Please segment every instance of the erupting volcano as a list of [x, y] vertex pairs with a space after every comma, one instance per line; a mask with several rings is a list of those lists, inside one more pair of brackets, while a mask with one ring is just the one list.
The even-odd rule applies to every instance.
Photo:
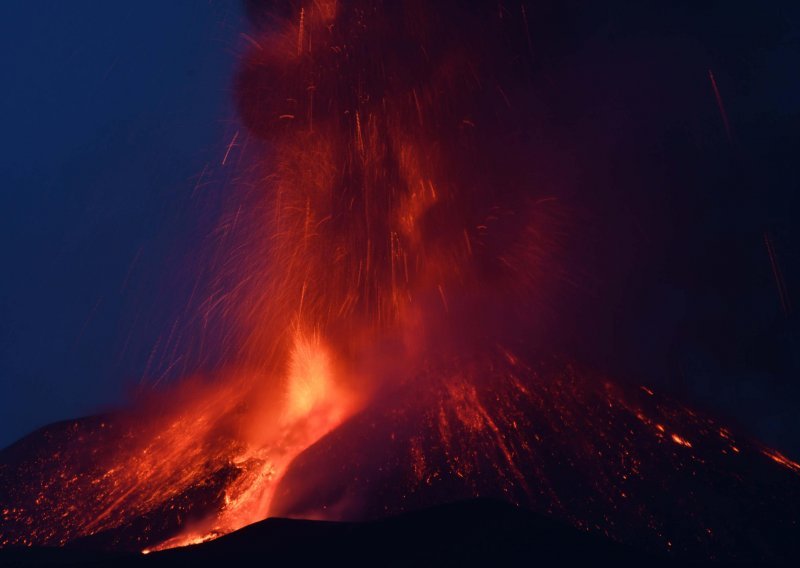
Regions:
[[782, 558], [792, 553], [800, 505], [800, 464], [647, 387], [617, 381], [553, 351], [548, 329], [557, 320], [552, 301], [578, 278], [560, 259], [576, 227], [570, 211], [558, 198], [557, 184], [540, 173], [548, 154], [543, 112], [530, 94], [537, 70], [527, 2], [315, 0], [246, 3], [253, 26], [234, 91], [246, 131], [236, 135], [248, 149], [224, 247], [227, 258], [205, 305], [226, 317], [235, 356], [209, 378], [190, 378], [140, 401], [130, 410], [47, 426], [0, 452], [0, 545], [73, 545], [150, 552], [208, 541], [271, 516], [340, 521], [370, 520], [473, 497], [498, 498], [643, 549], [700, 558]]

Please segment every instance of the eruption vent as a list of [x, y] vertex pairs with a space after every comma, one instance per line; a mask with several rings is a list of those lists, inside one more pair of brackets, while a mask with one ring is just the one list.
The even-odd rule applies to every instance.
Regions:
[[570, 225], [553, 187], [537, 172], [550, 155], [547, 141], [536, 138], [546, 121], [532, 94], [534, 47], [529, 27], [530, 3], [437, 1], [311, 0], [302, 2], [246, 2], [254, 26], [237, 81], [236, 92], [250, 150], [227, 257], [212, 304], [234, 320], [235, 363], [217, 371], [213, 381], [190, 379], [124, 413], [49, 426], [0, 453], [1, 544], [64, 545], [69, 543], [148, 551], [206, 541], [272, 515], [336, 520], [373, 518], [462, 498], [492, 495], [646, 548], [677, 551], [698, 557], [760, 557], [784, 552], [796, 525], [800, 466], [782, 454], [739, 438], [721, 425], [647, 389], [619, 385], [562, 357], [549, 356], [553, 299], [569, 280], [559, 259]]

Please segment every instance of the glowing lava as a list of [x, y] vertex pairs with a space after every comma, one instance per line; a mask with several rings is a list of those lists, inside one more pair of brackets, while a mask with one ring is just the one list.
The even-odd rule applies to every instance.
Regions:
[[[250, 131], [232, 140], [264, 151], [246, 173], [233, 218], [226, 221], [226, 262], [206, 305], [231, 316], [234, 363], [216, 371], [212, 380], [191, 379], [124, 414], [54, 426], [3, 452], [0, 471], [3, 505], [0, 544], [61, 545], [82, 540], [112, 548], [152, 551], [209, 540], [274, 514], [333, 519], [374, 517], [476, 495], [496, 495], [628, 542], [710, 556], [722, 554], [739, 537], [727, 519], [737, 498], [755, 511], [772, 511], [776, 518], [753, 530], [753, 542], [764, 543], [795, 513], [785, 496], [797, 494], [797, 464], [778, 453], [737, 440], [714, 423], [643, 388], [627, 389], [567, 363], [543, 365], [540, 346], [520, 339], [545, 335], [548, 294], [565, 282], [558, 258], [564, 231], [563, 212], [546, 183], [537, 184], [530, 132], [543, 120], [528, 94], [531, 42], [525, 10], [490, 1], [481, 7], [453, 0], [397, 2], [316, 0], [265, 4], [267, 26], [250, 36], [237, 87], [242, 117]], [[774, 496], [742, 491], [751, 472], [774, 491]]]

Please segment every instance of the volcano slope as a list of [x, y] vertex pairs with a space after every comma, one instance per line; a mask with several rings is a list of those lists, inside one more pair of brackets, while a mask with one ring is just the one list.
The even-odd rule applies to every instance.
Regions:
[[[270, 516], [353, 522], [380, 519], [456, 501], [480, 497], [498, 499], [585, 531], [648, 552], [685, 560], [787, 560], [797, 554], [796, 538], [800, 484], [797, 464], [776, 451], [736, 435], [722, 425], [644, 387], [619, 386], [565, 365], [534, 369], [509, 356], [501, 360], [462, 361], [421, 371], [419, 376], [378, 396], [374, 403], [299, 455], [278, 482]], [[104, 416], [56, 424], [42, 429], [0, 452], [0, 497], [3, 504], [0, 537], [3, 546], [64, 546], [73, 550], [140, 551], [182, 533], [195, 522], [223, 508], [227, 490], [249, 468], [221, 449], [212, 452], [198, 439], [197, 460], [167, 480], [155, 468], [152, 478], [163, 482], [116, 489], [119, 478], [105, 470], [109, 457], [128, 452], [136, 433], [122, 416]]]

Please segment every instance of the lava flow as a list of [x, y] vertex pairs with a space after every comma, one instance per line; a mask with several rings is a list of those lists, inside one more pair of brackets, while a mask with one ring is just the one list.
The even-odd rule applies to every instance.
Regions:
[[248, 168], [249, 183], [236, 210], [237, 235], [229, 239], [228, 261], [219, 278], [226, 291], [211, 300], [236, 322], [236, 362], [217, 372], [213, 380], [189, 379], [125, 412], [48, 426], [0, 453], [0, 545], [78, 545], [149, 551], [202, 542], [273, 515], [336, 520], [373, 518], [473, 496], [496, 496], [628, 543], [705, 558], [781, 556], [797, 521], [800, 465], [778, 452], [737, 437], [721, 425], [647, 389], [627, 387], [545, 352], [551, 298], [568, 280], [558, 258], [569, 231], [568, 216], [528, 152], [546, 144], [530, 141], [541, 113], [529, 101], [532, 49], [525, 2], [317, 0], [304, 2], [247, 2], [256, 26], [243, 59], [236, 92], [248, 139], [265, 155]]

